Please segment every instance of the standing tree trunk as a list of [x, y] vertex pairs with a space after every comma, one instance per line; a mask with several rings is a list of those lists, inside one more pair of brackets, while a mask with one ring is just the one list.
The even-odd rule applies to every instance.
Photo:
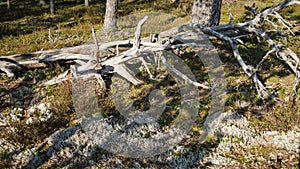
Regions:
[[45, 5], [46, 4], [45, 0], [39, 0], [39, 4], [41, 5]]
[[54, 8], [55, 8], [54, 4], [54, 0], [50, 0], [50, 13], [53, 14], [54, 14]]
[[9, 11], [10, 7], [10, 0], [7, 0], [7, 8]]
[[85, 6], [89, 6], [89, 0], [85, 0]]
[[107, 30], [115, 29], [116, 27], [117, 11], [118, 4], [118, 0], [107, 0], [106, 5], [106, 10], [104, 22], [104, 29]]
[[193, 8], [192, 11], [192, 15], [191, 19], [192, 23], [198, 23], [207, 26], [214, 26], [219, 24], [220, 18], [221, 8], [222, 0], [194, 0]]

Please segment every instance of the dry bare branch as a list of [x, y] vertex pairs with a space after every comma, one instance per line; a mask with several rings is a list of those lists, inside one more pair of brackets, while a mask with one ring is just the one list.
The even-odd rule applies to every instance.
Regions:
[[96, 61], [99, 62], [99, 46], [98, 42], [97, 37], [94, 26], [92, 26], [92, 33], [95, 45], [96, 49], [95, 54], [94, 53], [95, 57], [94, 55]]
[[[210, 46], [200, 41], [185, 41], [185, 43], [179, 43], [176, 41], [182, 41], [183, 37], [194, 38], [192, 32], [196, 29], [200, 29], [207, 35], [215, 37], [229, 44], [237, 61], [244, 71], [253, 81], [259, 94], [263, 98], [272, 97], [258, 77], [258, 70], [263, 63], [274, 53], [277, 58], [284, 61], [290, 68], [298, 80], [300, 77], [300, 62], [298, 56], [290, 49], [274, 40], [271, 35], [275, 33], [281, 37], [285, 34], [279, 29], [280, 25], [284, 30], [288, 30], [293, 35], [291, 30], [292, 25], [279, 14], [278, 11], [291, 5], [300, 4], [299, 0], [287, 0], [277, 5], [266, 9], [260, 12], [254, 7], [256, 5], [245, 7], [255, 15], [251, 20], [241, 23], [233, 23], [233, 16], [229, 10], [230, 20], [229, 24], [207, 27], [195, 24], [187, 24], [159, 33], [156, 41], [145, 41], [149, 38], [141, 38], [142, 28], [148, 17], [144, 18], [138, 23], [134, 39], [116, 41], [99, 44], [93, 27], [92, 31], [95, 45], [91, 44], [87, 44], [79, 46], [31, 53], [20, 55], [15, 55], [0, 57], [1, 66], [0, 69], [10, 76], [13, 76], [12, 69], [19, 69], [37, 67], [45, 67], [47, 62], [62, 61], [70, 60], [79, 65], [73, 72], [75, 77], [80, 76], [88, 76], [93, 75], [97, 78], [102, 87], [106, 87], [101, 75], [110, 72], [116, 72], [135, 85], [143, 83], [137, 78], [124, 65], [125, 62], [133, 59], [140, 59], [145, 67], [150, 77], [153, 78], [145, 60], [138, 54], [142, 52], [155, 52], [172, 49], [177, 49], [181, 47], [188, 46], [209, 48]], [[252, 36], [258, 37], [267, 43], [270, 49], [256, 66], [247, 65], [239, 51], [238, 44], [245, 45], [244, 40]], [[167, 67], [183, 79], [196, 86], [206, 89], [210, 89], [211, 87], [193, 81], [173, 67], [165, 62], [163, 57], [156, 57], [154, 62], [158, 63], [162, 62]], [[101, 60], [98, 64], [99, 51], [109, 51], [114, 49], [116, 48], [115, 56], [101, 56]], [[66, 72], [52, 81], [45, 84], [53, 84], [66, 79]], [[264, 23], [270, 23], [275, 29], [270, 29], [266, 30], [262, 27]], [[119, 53], [119, 47], [127, 47], [128, 50]], [[274, 20], [281, 24], [277, 25]], [[101, 70], [98, 72], [100, 64]], [[83, 73], [87, 71], [89, 75]], [[100, 74], [95, 73], [100, 72]]]

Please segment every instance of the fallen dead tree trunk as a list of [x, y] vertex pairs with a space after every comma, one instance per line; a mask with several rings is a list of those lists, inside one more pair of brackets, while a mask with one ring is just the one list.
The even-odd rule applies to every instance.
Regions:
[[[298, 56], [291, 50], [287, 47], [275, 41], [270, 35], [275, 33], [278, 36], [286, 36], [283, 32], [278, 29], [280, 26], [290, 32], [290, 34], [295, 35], [291, 31], [293, 25], [279, 15], [278, 11], [291, 5], [300, 4], [298, 0], [288, 0], [273, 7], [264, 10], [260, 12], [253, 7], [245, 7], [254, 14], [254, 18], [243, 23], [233, 23], [232, 16], [229, 24], [209, 27], [205, 27], [197, 24], [187, 24], [159, 33], [157, 42], [146, 41], [147, 38], [141, 39], [142, 26], [148, 18], [146, 17], [140, 21], [137, 27], [134, 39], [130, 40], [122, 40], [99, 44], [95, 38], [95, 44], [87, 44], [79, 46], [31, 53], [18, 55], [4, 56], [0, 57], [0, 70], [4, 71], [9, 76], [13, 76], [13, 70], [18, 69], [44, 67], [49, 63], [56, 61], [65, 61], [69, 60], [73, 61], [79, 65], [78, 67], [72, 66], [70, 70], [45, 83], [45, 85], [52, 85], [68, 79], [66, 76], [69, 72], [75, 76], [87, 76], [87, 74], [81, 74], [78, 72], [93, 72], [88, 75], [96, 76], [100, 84], [105, 87], [101, 75], [111, 72], [116, 72], [135, 85], [143, 82], [135, 77], [123, 64], [128, 60], [140, 58], [148, 73], [151, 79], [152, 77], [146, 62], [146, 61], [137, 54], [146, 51], [150, 51], [154, 52], [171, 49], [175, 49], [183, 46], [204, 47], [209, 47], [199, 42], [191, 42], [181, 43], [179, 38], [191, 36], [190, 38], [194, 39], [198, 37], [197, 33], [203, 32], [209, 36], [215, 37], [227, 43], [231, 46], [234, 56], [243, 70], [254, 83], [260, 97], [265, 98], [273, 97], [258, 77], [258, 73], [261, 65], [273, 54], [279, 59], [283, 61], [288, 65], [295, 75], [298, 80], [300, 77], [300, 62]], [[243, 41], [250, 38], [259, 38], [266, 42], [270, 49], [256, 66], [247, 65], [239, 51], [239, 45], [245, 45]], [[212, 87], [193, 81], [173, 67], [171, 67], [164, 62], [165, 66], [169, 66], [169, 69], [188, 82], [204, 89], [210, 89]], [[111, 49], [115, 49], [114, 56], [108, 55], [98, 55], [102, 51], [106, 51]], [[265, 24], [273, 25], [274, 29], [263, 29]], [[128, 49], [123, 52], [119, 52], [119, 47], [125, 47]], [[188, 34], [196, 30], [196, 34]], [[93, 33], [94, 37], [97, 35]]]

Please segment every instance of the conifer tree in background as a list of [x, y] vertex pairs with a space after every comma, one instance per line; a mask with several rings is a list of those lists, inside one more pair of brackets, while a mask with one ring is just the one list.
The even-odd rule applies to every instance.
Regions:
[[117, 28], [116, 27], [117, 12], [118, 4], [118, 0], [107, 0], [106, 5], [106, 10], [104, 22], [104, 29], [109, 31], [109, 30]]
[[10, 7], [10, 0], [7, 0], [7, 8], [9, 11]]
[[54, 9], [55, 11], [54, 7], [55, 8], [54, 4], [54, 0], [50, 0], [50, 13], [53, 14], [54, 14]]
[[83, 1], [85, 2], [85, 6], [89, 6], [89, 0], [88, 0]]
[[219, 24], [220, 18], [221, 8], [222, 0], [194, 0], [193, 8], [192, 11], [191, 22], [194, 23], [198, 23], [207, 26], [214, 26]]
[[46, 4], [45, 0], [39, 0], [39, 4], [41, 5], [45, 5]]

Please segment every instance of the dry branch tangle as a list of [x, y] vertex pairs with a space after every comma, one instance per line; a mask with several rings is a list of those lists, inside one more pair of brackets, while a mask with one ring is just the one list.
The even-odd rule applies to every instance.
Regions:
[[[13, 76], [12, 69], [20, 68], [45, 67], [45, 63], [56, 61], [68, 60], [72, 60], [81, 65], [75, 70], [71, 71], [76, 78], [76, 73], [87, 70], [92, 71], [95, 76], [97, 76], [101, 83], [101, 76], [95, 72], [96, 67], [102, 67], [100, 74], [104, 74], [113, 70], [106, 67], [114, 68], [113, 71], [117, 72], [122, 76], [134, 84], [139, 84], [143, 82], [130, 74], [122, 64], [131, 59], [139, 58], [138, 53], [145, 51], [153, 51], [153, 52], [170, 49], [178, 48], [182, 46], [205, 46], [205, 44], [193, 43], [178, 44], [175, 39], [179, 36], [185, 36], [192, 30], [199, 30], [209, 35], [217, 38], [230, 44], [232, 48], [234, 57], [235, 57], [245, 73], [253, 80], [259, 94], [263, 98], [272, 97], [264, 85], [259, 79], [257, 75], [258, 70], [262, 63], [274, 52], [277, 58], [284, 61], [291, 69], [298, 80], [300, 77], [300, 61], [296, 54], [291, 50], [283, 45], [276, 43], [269, 35], [272, 31], [280, 35], [284, 35], [281, 31], [277, 29], [280, 26], [273, 22], [268, 18], [276, 18], [283, 27], [291, 31], [292, 25], [277, 13], [280, 10], [294, 4], [300, 4], [298, 0], [288, 0], [273, 7], [266, 9], [261, 12], [256, 11], [252, 6], [247, 8], [254, 13], [254, 18], [243, 23], [233, 23], [232, 18], [229, 24], [209, 27], [205, 27], [201, 25], [193, 24], [186, 24], [179, 27], [168, 30], [159, 34], [159, 41], [155, 43], [148, 42], [140, 38], [143, 23], [146, 21], [146, 17], [139, 23], [133, 40], [124, 40], [116, 41], [100, 44], [89, 44], [73, 47], [46, 51], [42, 51], [21, 55], [4, 56], [0, 58], [0, 70], [4, 71], [9, 76]], [[259, 63], [254, 68], [246, 64], [239, 51], [238, 45], [243, 43], [242, 39], [250, 36], [259, 37], [268, 43], [270, 49]], [[100, 56], [101, 60], [94, 58], [99, 58], [99, 54], [97, 57], [92, 51], [104, 51], [111, 48], [117, 48], [117, 55], [113, 57], [107, 56]], [[68, 74], [65, 73], [45, 84], [50, 85], [68, 79], [63, 76]], [[261, 25], [270, 23], [275, 29], [273, 30], [265, 30]], [[210, 89], [209, 87], [187, 79], [187, 81], [197, 86]], [[119, 53], [118, 47], [129, 47], [129, 50]], [[175, 68], [170, 68], [179, 74]], [[147, 64], [142, 60], [147, 69]], [[183, 74], [181, 77], [184, 79], [186, 78]]]
[[[229, 43], [232, 48], [234, 56], [236, 58], [246, 74], [251, 77], [257, 89], [258, 93], [261, 97], [266, 98], [271, 97], [271, 94], [267, 90], [263, 83], [258, 79], [257, 74], [258, 69], [263, 62], [269, 57], [271, 53], [275, 53], [278, 59], [283, 60], [291, 69], [294, 73], [298, 80], [300, 77], [300, 65], [299, 59], [295, 53], [291, 50], [283, 45], [275, 43], [273, 39], [268, 35], [268, 32], [275, 32], [280, 35], [284, 35], [281, 31], [277, 30], [266, 30], [262, 28], [263, 23], [268, 22], [277, 27], [278, 26], [267, 18], [275, 16], [284, 27], [288, 28], [289, 32], [293, 26], [276, 12], [288, 6], [296, 4], [300, 5], [300, 2], [295, 0], [288, 0], [282, 3], [281, 3], [276, 6], [269, 8], [259, 13], [254, 8], [248, 7], [254, 14], [255, 16], [252, 20], [242, 23], [222, 25], [218, 26], [210, 27], [205, 27], [202, 29], [205, 33], [209, 34]], [[245, 63], [238, 49], [238, 44], [243, 42], [238, 37], [245, 37], [252, 34], [261, 38], [267, 42], [270, 49], [263, 58], [257, 65], [255, 69]], [[219, 32], [233, 30], [238, 34], [233, 36], [232, 37], [225, 35]], [[241, 36], [245, 34], [246, 36]]]

